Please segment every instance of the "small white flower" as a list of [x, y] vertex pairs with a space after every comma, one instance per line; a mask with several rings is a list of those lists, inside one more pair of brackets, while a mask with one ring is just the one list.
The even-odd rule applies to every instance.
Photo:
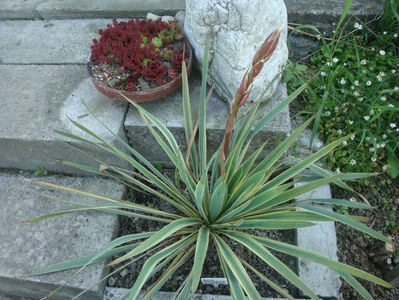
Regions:
[[391, 71], [392, 74], [395, 74], [396, 72], [395, 68], [394, 70], [393, 68]]
[[323, 71], [319, 74], [324, 77], [325, 75], [326, 77], [326, 73]]
[[397, 129], [394, 131], [399, 132], [399, 128], [395, 128]]
[[386, 96], [381, 96], [380, 100], [381, 98], [381, 101], [386, 101], [387, 100]]
[[351, 86], [351, 89], [354, 90], [354, 86]]
[[393, 108], [395, 106], [392, 104], [388, 104], [388, 108], [389, 107]]
[[330, 116], [331, 114], [331, 112], [330, 111], [326, 111], [325, 114], [326, 116]]
[[324, 86], [320, 86], [321, 89], [323, 90], [327, 87], [323, 85]]
[[387, 53], [383, 50], [380, 50], [379, 53], [382, 57], [383, 56]]
[[335, 111], [338, 111], [339, 109], [338, 105], [337, 107], [336, 105], [334, 108]]
[[375, 51], [375, 48], [373, 47], [370, 48], [371, 51]]
[[347, 144], [347, 141], [343, 141], [343, 146], [347, 146], [348, 142]]
[[370, 112], [371, 115], [374, 115], [375, 112], [374, 109], [371, 109]]
[[342, 77], [340, 81], [341, 85], [344, 85], [346, 82], [347, 81], [343, 78]]
[[378, 81], [382, 81], [383, 79], [380, 75], [376, 75], [378, 76], [376, 77]]
[[347, 63], [342, 64], [345, 66], [347, 66]]
[[396, 39], [398, 37], [398, 33], [395, 33], [394, 36]]
[[395, 86], [394, 89], [394, 91], [399, 91], [399, 87], [397, 86]]
[[372, 160], [370, 161], [375, 162], [376, 160], [376, 158], [374, 157], [370, 159]]
[[353, 124], [353, 120], [349, 120], [348, 122], [351, 126]]
[[362, 28], [362, 24], [360, 24], [356, 22], [354, 25], [355, 29], [361, 30]]
[[385, 143], [383, 143], [379, 145], [380, 147], [381, 148], [385, 148]]
[[354, 91], [353, 95], [355, 96], [359, 96], [360, 95], [358, 91]]
[[336, 132], [340, 135], [342, 135], [342, 130], [340, 129]]
[[368, 150], [371, 152], [375, 152], [375, 148], [373, 147], [372, 147]]
[[367, 115], [363, 117], [365, 121], [368, 121], [370, 118], [371, 117]]
[[331, 62], [327, 62], [326, 65], [328, 66], [332, 66], [332, 63]]
[[366, 83], [367, 86], [371, 86], [372, 83], [369, 79]]
[[336, 63], [340, 60], [338, 58], [334, 58], [332, 59], [334, 63]]
[[361, 97], [357, 99], [359, 100], [357, 101], [361, 102], [365, 99], [362, 97]]
[[357, 80], [355, 80], [354, 83], [355, 86], [358, 86], [359, 85], [359, 81]]
[[396, 126], [396, 123], [390, 123], [390, 127], [392, 128], [396, 128], [397, 124]]
[[355, 135], [353, 135], [355, 134], [351, 135], [351, 137], [350, 137], [352, 141], [355, 139]]
[[384, 31], [383, 34], [386, 35], [387, 33], [387, 31]]
[[356, 202], [356, 199], [353, 197], [352, 196], [349, 200], [352, 202]]
[[380, 72], [378, 75], [378, 76], [383, 77], [385, 76], [385, 73], [384, 72]]
[[383, 139], [387, 139], [387, 135], [385, 134], [383, 134]]
[[383, 168], [383, 170], [387, 170], [388, 169], [388, 165], [384, 165]]
[[318, 33], [316, 36], [317, 40], [320, 40], [321, 37]]
[[350, 159], [352, 160], [348, 163], [351, 165], [352, 165], [352, 166], [356, 164], [356, 160], [354, 159]]
[[337, 173], [341, 173], [340, 170], [340, 168], [338, 168], [334, 171]]
[[361, 62], [361, 65], [366, 65], [367, 64], [367, 60], [366, 59], [362, 59], [364, 60], [361, 60], [360, 64]]

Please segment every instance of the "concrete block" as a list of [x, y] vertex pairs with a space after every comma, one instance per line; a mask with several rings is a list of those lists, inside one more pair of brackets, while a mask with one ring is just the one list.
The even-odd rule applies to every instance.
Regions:
[[[47, 198], [38, 193], [43, 193], [73, 202], [88, 203], [92, 204], [96, 203], [93, 199], [70, 193], [49, 190], [34, 185], [21, 176], [4, 173], [0, 173], [0, 186], [1, 194], [0, 201], [2, 208], [0, 212], [0, 238], [3, 246], [0, 255], [1, 266], [0, 271], [0, 294], [32, 298], [44, 297], [58, 286], [68, 281], [77, 270], [71, 270], [39, 276], [31, 277], [26, 276], [39, 269], [59, 262], [88, 254], [99, 250], [114, 239], [118, 231], [118, 216], [91, 211], [87, 212], [77, 213], [33, 223], [19, 223], [32, 217], [73, 208], [73, 206]], [[105, 262], [92, 264], [70, 281], [67, 286], [54, 295], [54, 299], [68, 299], [87, 288], [91, 288], [81, 299], [101, 299], [104, 286], [95, 284], [106, 274]], [[48, 176], [40, 180], [106, 195], [121, 200], [125, 194], [125, 186], [107, 179], [96, 177], [74, 177]]]
[[[151, 134], [136, 109], [130, 106], [125, 122], [125, 127], [129, 141], [134, 147], [138, 151], [150, 161], [154, 163], [160, 163], [166, 166], [172, 166], [168, 158]], [[143, 107], [162, 121], [174, 135], [185, 156], [186, 148], [185, 143], [183, 112], [182, 104], [181, 89], [164, 98], [153, 102], [141, 104]], [[209, 102], [207, 108], [207, 129], [209, 158], [216, 151], [220, 144], [224, 135], [226, 121], [228, 117], [229, 107], [226, 103], [220, 100], [214, 92]], [[250, 148], [250, 152], [254, 151], [265, 141], [270, 140], [264, 151], [263, 156], [275, 147], [276, 143], [289, 134], [290, 130], [289, 112], [287, 106], [265, 129], [256, 136]], [[200, 91], [200, 81], [199, 74], [194, 70], [190, 77], [190, 97], [192, 105], [193, 120], [197, 117]], [[280, 84], [276, 92], [260, 109], [267, 112], [286, 97], [286, 85]]]
[[47, 0], [31, 0], [27, 1], [21, 0], [2, 0], [0, 3], [0, 20], [9, 19], [30, 19], [39, 18], [40, 16], [36, 11], [36, 6], [41, 3]]
[[[80, 173], [77, 169], [67, 167], [56, 161], [61, 159], [83, 163], [93, 164], [88, 158], [78, 153], [62, 143], [63, 138], [52, 131], [53, 128], [66, 131], [80, 136], [88, 137], [68, 120], [67, 116], [83, 124], [114, 145], [118, 145], [117, 139], [97, 122], [88, 112], [81, 102], [82, 98], [97, 116], [114, 132], [124, 139], [126, 138], [123, 126], [127, 105], [108, 98], [99, 93], [88, 78], [86, 66], [70, 65], [0, 65], [0, 76], [3, 84], [2, 107], [0, 111], [0, 167], [8, 168], [35, 169], [39, 167], [44, 167], [49, 170], [70, 173]], [[73, 145], [82, 146], [98, 159], [109, 163], [127, 167], [124, 163], [104, 151], [94, 147], [89, 148], [79, 141]]]
[[[310, 227], [297, 229], [297, 244], [299, 247], [307, 249], [328, 257], [334, 260], [338, 260], [337, 251], [338, 252], [335, 228], [334, 222], [315, 222], [317, 225]], [[299, 259], [298, 264], [298, 275], [318, 296], [325, 297], [335, 297], [336, 299], [340, 299], [339, 292], [341, 282], [337, 273], [326, 267], [303, 259]], [[316, 199], [331, 198], [331, 194], [329, 185], [324, 185], [297, 198], [297, 200]], [[323, 205], [324, 209], [329, 206]]]
[[87, 63], [90, 52], [90, 48], [93, 39], [99, 37], [98, 30], [102, 28], [106, 28], [106, 25], [112, 21], [108, 19], [97, 19], [93, 20], [62, 20], [40, 21], [4, 21], [0, 22], [0, 38], [3, 42], [0, 45], [0, 58], [3, 64], [82, 64]]
[[[118, 300], [128, 294], [129, 289], [118, 288], [114, 288], [106, 287], [104, 293], [103, 300]], [[190, 299], [197, 300], [230, 300], [232, 296], [223, 295], [196, 294]], [[175, 293], [171, 292], [158, 292], [151, 300], [170, 300], [174, 299]], [[267, 300], [287, 300], [284, 298], [261, 298]]]
[[185, 10], [185, 0], [145, 0], [147, 1], [135, 0], [126, 1], [124, 0], [115, 0], [111, 1], [105, 0], [87, 0], [83, 1], [79, 0], [49, 0], [37, 7], [38, 13], [45, 19], [51, 19], [60, 18], [64, 19], [75, 18], [103, 18], [124, 17], [128, 18], [139, 17], [145, 17], [148, 11], [158, 15], [173, 15], [180, 10]]

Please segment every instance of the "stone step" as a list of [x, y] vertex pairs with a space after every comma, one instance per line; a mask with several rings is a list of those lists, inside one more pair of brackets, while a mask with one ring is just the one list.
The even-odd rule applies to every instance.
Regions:
[[[99, 28], [105, 27], [111, 20], [85, 20], [23, 21], [0, 21], [0, 38], [5, 42], [0, 45], [0, 57], [2, 61], [0, 68], [0, 89], [3, 107], [0, 113], [0, 167], [10, 168], [33, 169], [43, 167], [49, 170], [70, 173], [80, 173], [77, 169], [70, 168], [57, 162], [60, 159], [87, 162], [88, 158], [73, 151], [58, 140], [62, 137], [53, 133], [52, 129], [64, 130], [79, 135], [84, 134], [69, 121], [68, 117], [90, 128], [112, 144], [117, 145], [117, 139], [100, 125], [88, 112], [81, 101], [83, 99], [98, 117], [122, 138], [126, 140], [123, 124], [127, 108], [127, 104], [117, 102], [102, 95], [94, 87], [89, 78], [85, 64], [90, 52], [90, 45]], [[91, 148], [91, 153], [101, 160], [113, 164], [117, 164], [123, 167], [127, 166], [104, 151]], [[74, 142], [78, 146], [83, 146], [82, 142]]]
[[[33, 223], [19, 223], [29, 218], [73, 208], [71, 205], [44, 197], [40, 193], [46, 194], [70, 201], [91, 204], [97, 203], [93, 199], [74, 194], [57, 191], [53, 191], [34, 185], [26, 179], [38, 179], [60, 185], [72, 187], [109, 196], [118, 199], [123, 199], [125, 195], [125, 187], [119, 183], [98, 177], [72, 177], [50, 176], [37, 178], [25, 173], [19, 175], [1, 172], [0, 177], [1, 204], [0, 217], [0, 238], [2, 245], [0, 256], [1, 265], [0, 272], [0, 295], [6, 295], [37, 299], [45, 296], [56, 288], [69, 280], [76, 270], [71, 270], [39, 276], [31, 277], [26, 276], [39, 269], [56, 263], [88, 254], [99, 250], [114, 239], [118, 233], [119, 222], [116, 215], [94, 212], [85, 212], [72, 214]], [[74, 278], [62, 289], [51, 298], [58, 299], [70, 299], [86, 288], [90, 289], [81, 299], [101, 299], [105, 283], [95, 284], [108, 273], [104, 262], [100, 262], [89, 266]]]
[[[85, 156], [73, 150], [61, 141], [68, 140], [54, 133], [52, 129], [62, 130], [94, 140], [76, 127], [69, 121], [68, 117], [83, 124], [114, 145], [118, 145], [117, 139], [97, 122], [88, 112], [81, 101], [83, 99], [96, 115], [116, 133], [125, 139], [125, 132], [123, 126], [127, 105], [110, 99], [102, 95], [96, 90], [88, 77], [86, 67], [81, 65], [0, 65], [0, 73], [2, 88], [2, 108], [0, 112], [0, 167], [7, 168], [32, 169], [43, 167], [48, 170], [67, 173], [82, 173], [77, 169], [62, 165], [58, 160], [66, 160], [83, 163], [94, 163]], [[83, 147], [99, 160], [109, 163], [127, 167], [124, 163], [113, 157], [103, 150], [85, 145], [84, 143], [74, 141], [75, 146]]]
[[[18, 0], [2, 0], [0, 4], [0, 19], [33, 19], [37, 18], [48, 19], [97, 18], [111, 18], [115, 17], [122, 18], [144, 17], [149, 12], [161, 15], [173, 15], [178, 11], [185, 10], [185, 0], [132, 0], [128, 1], [122, 0], [115, 0], [111, 1], [105, 0], [32, 0], [26, 1]], [[286, 5], [290, 22], [316, 25], [317, 23], [324, 24], [335, 22], [339, 19], [345, 4], [344, 0], [323, 0], [319, 1], [315, 0], [284, 0]], [[352, 7], [350, 15], [369, 18], [382, 13], [383, 2], [379, 0], [353, 0]]]
[[3, 64], [83, 64], [87, 63], [90, 53], [90, 48], [93, 39], [98, 37], [98, 30], [102, 28], [106, 28], [106, 24], [112, 23], [110, 19], [90, 19], [88, 20], [62, 20], [40, 21], [0, 21], [0, 38], [3, 42], [0, 45], [0, 59]]
[[[149, 160], [154, 163], [159, 163], [167, 167], [172, 167], [170, 160], [158, 144], [137, 111], [134, 107], [130, 106], [124, 123], [128, 138], [131, 144], [142, 154]], [[142, 107], [147, 110], [160, 120], [172, 132], [181, 148], [183, 155], [185, 155], [186, 147], [181, 91], [179, 90], [155, 102], [143, 103]], [[207, 141], [209, 157], [217, 150], [221, 143], [225, 132], [225, 126], [229, 112], [229, 106], [224, 102], [214, 93], [210, 99], [207, 108]], [[282, 112], [273, 119], [254, 139], [249, 150], [250, 154], [267, 140], [269, 141], [267, 145], [261, 154], [260, 159], [268, 153], [282, 140], [289, 135], [291, 129], [289, 112], [288, 107], [285, 107]], [[192, 107], [193, 119], [197, 119], [198, 111], [201, 79], [199, 73], [194, 70], [191, 75], [189, 84], [190, 88], [190, 99]], [[265, 112], [269, 111], [287, 96], [287, 92], [285, 84], [280, 83], [274, 95], [263, 104], [261, 105], [260, 110]]]
[[185, 0], [128, 0], [114, 0], [110, 1], [106, 0], [33, 0], [26, 1], [20, 0], [3, 0], [0, 4], [0, 19], [33, 19], [38, 18], [45, 19], [96, 18], [115, 18], [113, 17], [126, 18], [145, 17], [148, 12], [161, 15], [173, 15], [178, 11], [185, 9]]

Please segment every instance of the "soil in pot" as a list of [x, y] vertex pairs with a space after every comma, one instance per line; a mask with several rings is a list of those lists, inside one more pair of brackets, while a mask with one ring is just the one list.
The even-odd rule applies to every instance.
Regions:
[[[242, 246], [232, 241], [228, 241], [230, 246], [238, 256], [244, 258], [247, 262], [261, 270], [263, 274], [288, 291], [294, 296], [298, 295], [297, 289], [275, 271]], [[142, 267], [149, 255], [133, 263], [108, 279], [108, 286], [124, 288], [131, 288], [133, 285]], [[164, 225], [157, 222], [138, 219], [134, 219], [121, 216], [120, 236], [139, 232], [159, 230]], [[208, 250], [202, 276], [204, 278], [219, 278], [224, 277], [223, 273], [220, 267], [215, 247], [211, 241], [210, 246]], [[175, 212], [173, 208], [169, 204], [154, 197], [154, 196], [135, 191], [129, 193], [128, 200], [140, 204], [153, 206], [153, 207], [170, 212]], [[191, 259], [177, 271], [161, 290], [172, 292], [178, 289], [191, 270], [194, 259]], [[256, 234], [266, 237], [293, 244], [295, 243], [295, 231], [291, 230], [287, 231], [280, 230], [272, 231], [257, 231]], [[279, 297], [279, 295], [262, 280], [250, 272], [248, 272], [256, 287], [263, 297]], [[227, 285], [220, 285], [217, 287], [200, 283], [197, 293], [223, 295], [229, 295], [229, 290]], [[273, 251], [271, 252], [296, 272], [297, 259], [287, 255], [281, 254]], [[150, 286], [162, 272], [162, 270], [146, 283], [146, 287]], [[174, 177], [174, 171], [170, 170], [165, 170], [168, 176]], [[119, 267], [119, 265], [115, 265], [115, 269]]]

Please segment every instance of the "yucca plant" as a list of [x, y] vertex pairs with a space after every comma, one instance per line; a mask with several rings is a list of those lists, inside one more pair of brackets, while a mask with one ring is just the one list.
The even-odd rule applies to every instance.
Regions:
[[[349, 216], [339, 214], [318, 206], [312, 206], [313, 202], [367, 209], [371, 206], [340, 199], [323, 199], [303, 201], [294, 201], [296, 197], [328, 183], [334, 183], [344, 188], [351, 189], [344, 181], [365, 177], [372, 174], [335, 174], [319, 166], [315, 163], [350, 136], [343, 137], [304, 159], [292, 159], [288, 161], [284, 155], [311, 120], [304, 123], [264, 158], [260, 160], [260, 155], [266, 143], [252, 153], [248, 153], [249, 145], [258, 132], [300, 93], [306, 88], [306, 83], [266, 114], [258, 111], [259, 100], [247, 116], [240, 116], [238, 112], [250, 93], [254, 79], [260, 72], [264, 64], [272, 55], [279, 40], [280, 30], [275, 30], [265, 41], [256, 54], [234, 98], [227, 123], [225, 136], [218, 151], [209, 156], [207, 152], [206, 117], [206, 104], [211, 94], [206, 95], [208, 44], [206, 45], [202, 68], [202, 83], [200, 97], [199, 115], [195, 125], [192, 119], [186, 68], [183, 62], [183, 108], [187, 153], [183, 155], [173, 135], [156, 117], [132, 101], [127, 99], [139, 112], [150, 131], [176, 168], [176, 178], [174, 182], [158, 170], [139, 153], [115, 135], [126, 148], [129, 154], [115, 147], [78, 122], [72, 121], [81, 130], [98, 140], [98, 144], [91, 141], [56, 129], [58, 134], [98, 147], [125, 160], [134, 168], [133, 172], [98, 161], [97, 167], [69, 162], [63, 163], [97, 174], [107, 175], [136, 189], [143, 190], [156, 196], [172, 205], [178, 213], [168, 212], [83, 191], [39, 181], [34, 182], [40, 185], [92, 197], [105, 204], [98, 206], [82, 205], [76, 209], [30, 219], [34, 221], [79, 211], [93, 210], [157, 221], [165, 225], [160, 231], [139, 233], [119, 237], [96, 254], [60, 263], [54, 266], [37, 271], [35, 275], [76, 267], [80, 267], [79, 271], [89, 264], [119, 255], [108, 264], [128, 263], [149, 251], [155, 252], [145, 263], [127, 298], [136, 300], [146, 281], [162, 269], [162, 274], [145, 292], [143, 299], [150, 299], [179, 268], [193, 257], [193, 265], [191, 270], [177, 294], [177, 299], [186, 299], [197, 290], [210, 240], [215, 244], [221, 268], [228, 281], [233, 299], [261, 299], [260, 295], [246, 270], [253, 272], [284, 297], [294, 299], [288, 292], [266, 277], [254, 266], [249, 265], [243, 257], [238, 257], [226, 241], [230, 239], [242, 245], [314, 300], [318, 296], [288, 267], [273, 254], [273, 250], [319, 263], [332, 269], [357, 290], [365, 299], [373, 299], [354, 277], [364, 279], [388, 287], [390, 284], [368, 273], [296, 246], [249, 233], [248, 229], [266, 230], [289, 229], [312, 226], [314, 221], [336, 221], [350, 226], [385, 242], [392, 243], [389, 239]], [[295, 185], [300, 181], [305, 181], [300, 185]]]

